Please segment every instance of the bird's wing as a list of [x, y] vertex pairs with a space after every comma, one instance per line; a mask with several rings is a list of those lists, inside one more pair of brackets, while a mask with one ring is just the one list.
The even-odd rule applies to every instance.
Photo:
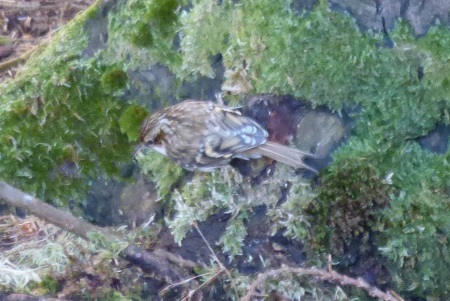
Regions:
[[260, 126], [257, 122], [252, 119], [245, 116], [242, 116], [240, 112], [232, 108], [214, 105], [211, 111], [211, 117], [206, 119], [206, 125], [210, 133], [212, 133], [205, 138], [205, 147], [204, 151], [207, 156], [219, 158], [222, 157], [228, 158], [240, 153], [258, 146], [266, 142], [268, 134], [266, 130]]

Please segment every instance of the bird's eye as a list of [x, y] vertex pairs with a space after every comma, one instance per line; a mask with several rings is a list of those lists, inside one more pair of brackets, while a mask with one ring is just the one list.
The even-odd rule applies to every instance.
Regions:
[[151, 140], [150, 140], [146, 142], [146, 146], [150, 146], [153, 145], [153, 141]]

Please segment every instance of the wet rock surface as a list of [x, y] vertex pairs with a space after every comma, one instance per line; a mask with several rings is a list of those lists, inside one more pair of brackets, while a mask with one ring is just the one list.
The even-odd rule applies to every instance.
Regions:
[[343, 10], [347, 12], [356, 19], [356, 21], [362, 30], [388, 31], [393, 29], [399, 18], [403, 19], [408, 21], [413, 29], [415, 34], [419, 36], [426, 34], [430, 27], [436, 24], [437, 20], [444, 25], [448, 25], [450, 21], [449, 17], [450, 7], [450, 2], [443, 0], [422, 1], [398, 0], [391, 1], [389, 0], [367, 0], [363, 1], [343, 0], [331, 0], [332, 8], [338, 10]]
[[448, 151], [449, 144], [450, 130], [450, 126], [442, 124], [438, 124], [435, 128], [426, 135], [417, 139], [416, 139], [422, 147], [432, 152], [443, 154]]

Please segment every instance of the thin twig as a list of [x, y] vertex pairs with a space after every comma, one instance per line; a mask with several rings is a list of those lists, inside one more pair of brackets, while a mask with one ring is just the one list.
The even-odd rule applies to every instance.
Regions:
[[257, 278], [249, 287], [246, 294], [240, 301], [251, 301], [253, 297], [257, 294], [257, 288], [269, 278], [275, 278], [281, 276], [285, 276], [288, 274], [294, 274], [298, 276], [305, 275], [315, 276], [324, 281], [328, 281], [345, 286], [354, 286], [366, 291], [371, 296], [384, 301], [404, 301], [404, 299], [397, 294], [389, 291], [385, 293], [376, 287], [370, 285], [363, 278], [354, 278], [340, 274], [332, 270], [331, 271], [323, 270], [314, 267], [310, 268], [302, 268], [284, 267], [282, 268], [273, 270], [260, 274]]
[[220, 271], [215, 273], [209, 272], [194, 276], [187, 279], [184, 279], [176, 283], [171, 284], [163, 288], [160, 293], [163, 294], [164, 294], [170, 290], [170, 289], [187, 284], [188, 283], [199, 278], [208, 276], [212, 274], [214, 276], [222, 272]]
[[206, 239], [203, 234], [198, 227], [198, 226], [195, 222], [193, 225], [196, 230], [199, 234], [209, 249], [212, 254], [214, 260], [227, 275], [229, 278], [234, 291], [237, 297], [239, 296], [238, 293], [235, 283], [232, 276], [230, 272], [223, 264], [219, 259], [212, 248], [209, 243]]
[[[195, 293], [199, 290], [208, 285], [218, 277], [223, 271], [224, 270], [218, 270], [218, 271], [208, 278], [208, 280], [204, 282], [193, 290], [189, 291], [188, 296], [187, 296], [180, 301], [182, 301], [191, 300]], [[212, 273], [208, 273], [206, 274], [210, 274]]]

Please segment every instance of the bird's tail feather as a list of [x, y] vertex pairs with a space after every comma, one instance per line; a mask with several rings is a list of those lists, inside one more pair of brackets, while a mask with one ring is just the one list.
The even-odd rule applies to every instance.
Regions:
[[268, 141], [254, 149], [255, 154], [257, 152], [258, 154], [269, 158], [296, 168], [303, 168], [308, 169], [316, 173], [319, 171], [309, 166], [303, 162], [303, 157], [310, 157], [315, 158], [316, 156], [310, 153], [301, 151], [295, 148]]

